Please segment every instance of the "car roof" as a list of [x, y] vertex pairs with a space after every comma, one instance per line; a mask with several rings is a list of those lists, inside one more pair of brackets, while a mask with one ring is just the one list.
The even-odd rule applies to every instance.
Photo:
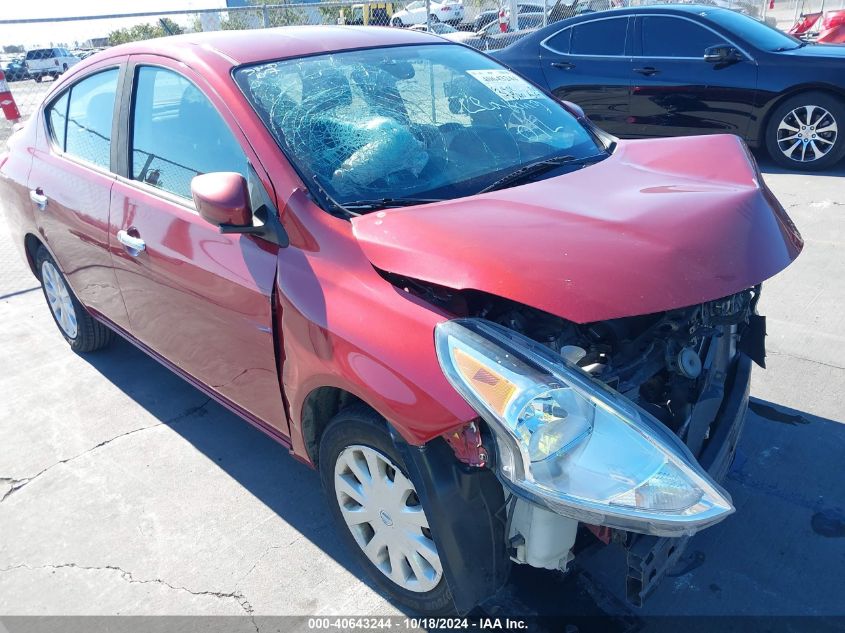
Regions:
[[377, 26], [360, 26], [318, 25], [314, 26], [293, 26], [265, 29], [193, 33], [124, 44], [109, 49], [109, 56], [136, 54], [155, 54], [180, 59], [187, 56], [224, 58], [234, 66], [263, 61], [356, 49], [413, 44], [449, 44], [440, 38], [424, 32]]
[[645, 14], [653, 13], [686, 15], [693, 14], [711, 14], [715, 12], [721, 12], [730, 11], [728, 9], [710, 5], [688, 4], [658, 4], [654, 5], [626, 7], [585, 13], [566, 20], [573, 20], [589, 19], [598, 16]]

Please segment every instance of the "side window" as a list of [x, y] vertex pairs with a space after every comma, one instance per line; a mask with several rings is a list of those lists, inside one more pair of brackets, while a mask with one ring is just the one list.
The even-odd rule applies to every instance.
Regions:
[[108, 169], [110, 165], [110, 144], [114, 106], [117, 87], [118, 69], [112, 69], [92, 75], [73, 85], [70, 91], [70, 99], [68, 107], [65, 151], [69, 154]]
[[132, 178], [184, 198], [191, 199], [191, 181], [195, 176], [206, 173], [224, 171], [236, 172], [248, 177], [246, 156], [224, 121], [209, 100], [189, 81], [177, 73], [157, 67], [140, 67], [137, 73], [133, 112], [131, 163]]
[[628, 18], [614, 18], [593, 21], [577, 25], [572, 28], [571, 45], [571, 54], [603, 56], [623, 56], [625, 52], [626, 35]]
[[643, 16], [642, 21], [642, 35], [643, 57], [673, 57], [702, 58], [706, 48], [725, 43], [723, 39], [708, 29], [687, 20], [672, 17], [658, 16]]
[[47, 110], [47, 117], [52, 138], [55, 144], [63, 150], [65, 146], [65, 140], [67, 117], [67, 110], [69, 98], [69, 92], [65, 91], [63, 95], [50, 106]]
[[573, 30], [568, 28], [558, 33], [548, 40], [546, 46], [550, 49], [561, 54], [569, 54], [570, 50], [570, 43]]

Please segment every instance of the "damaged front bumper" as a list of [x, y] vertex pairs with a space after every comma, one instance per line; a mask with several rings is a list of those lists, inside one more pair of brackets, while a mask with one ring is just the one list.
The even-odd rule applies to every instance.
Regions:
[[[722, 483], [733, 461], [745, 421], [748, 403], [752, 359], [744, 353], [739, 353], [733, 368], [733, 377], [726, 381], [727, 388], [718, 413], [710, 428], [710, 437], [699, 458], [699, 462], [714, 480]], [[624, 546], [627, 551], [626, 595], [629, 602], [637, 606], [642, 606], [644, 600], [659, 583], [665, 573], [682, 557], [689, 540], [689, 536], [677, 538], [630, 533], [625, 535]]]

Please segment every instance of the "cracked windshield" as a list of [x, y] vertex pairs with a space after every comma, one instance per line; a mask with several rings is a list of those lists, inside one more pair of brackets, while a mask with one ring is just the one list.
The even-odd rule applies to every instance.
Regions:
[[343, 205], [376, 200], [414, 203], [472, 195], [497, 183], [517, 170], [550, 159], [563, 159], [562, 169], [601, 155], [604, 151], [567, 110], [527, 82], [487, 58], [468, 49], [448, 44], [372, 49], [273, 62], [240, 69], [235, 78], [272, 134], [308, 184], [314, 182], [330, 201]]

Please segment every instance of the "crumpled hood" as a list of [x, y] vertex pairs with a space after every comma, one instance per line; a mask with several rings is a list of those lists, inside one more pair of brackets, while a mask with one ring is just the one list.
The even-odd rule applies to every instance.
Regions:
[[376, 268], [455, 289], [477, 289], [525, 304], [579, 323], [658, 312], [720, 298], [759, 283], [785, 268], [800, 253], [804, 242], [783, 209], [763, 183], [742, 141], [732, 135], [621, 141], [613, 155], [600, 163], [565, 175], [491, 193], [429, 205], [376, 212], [353, 219], [353, 230], [364, 252]]

